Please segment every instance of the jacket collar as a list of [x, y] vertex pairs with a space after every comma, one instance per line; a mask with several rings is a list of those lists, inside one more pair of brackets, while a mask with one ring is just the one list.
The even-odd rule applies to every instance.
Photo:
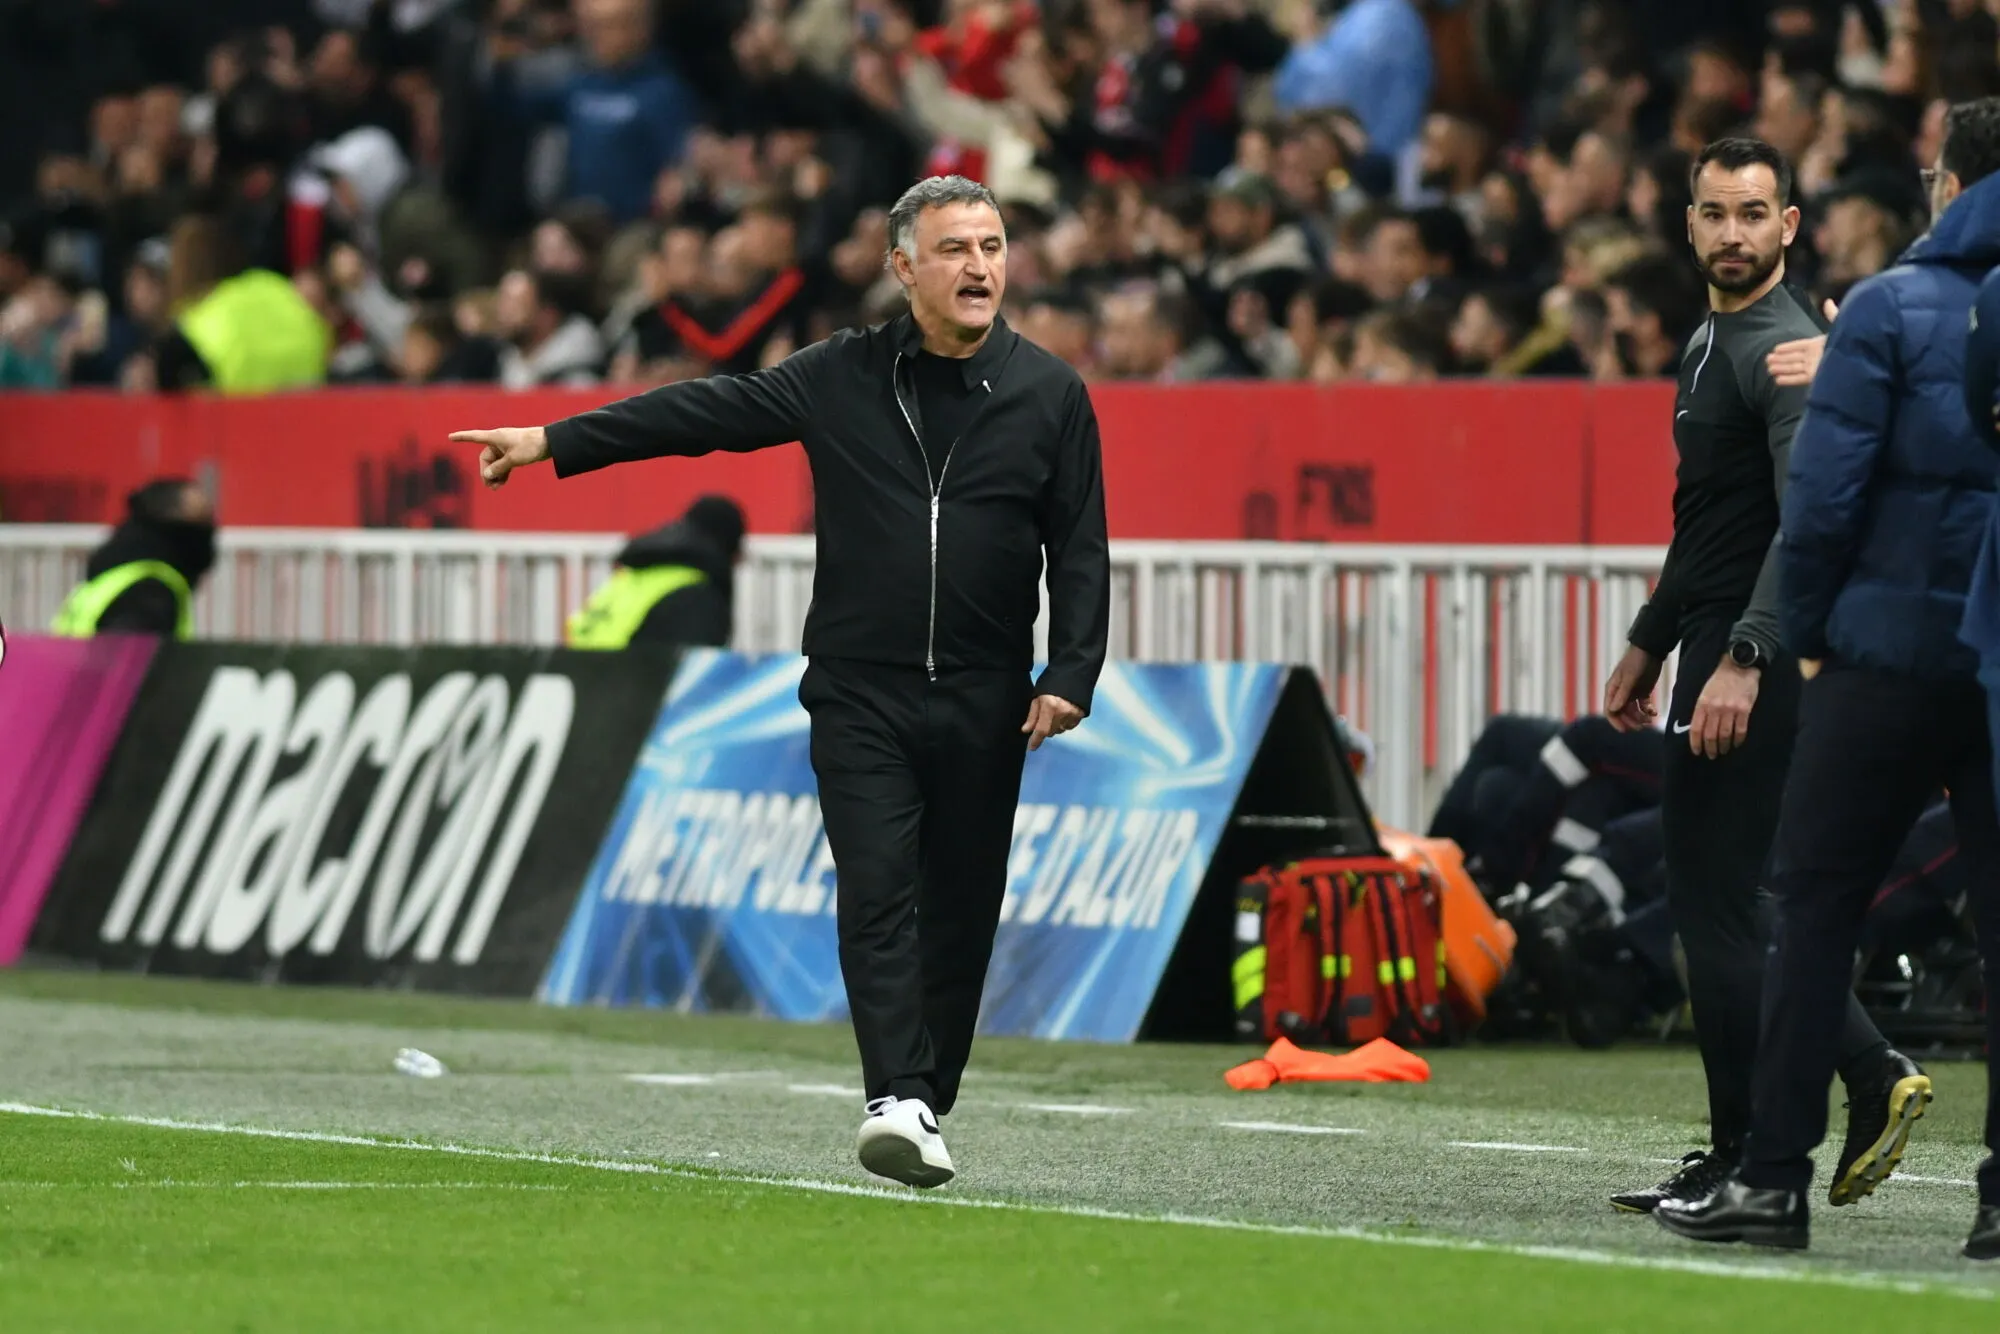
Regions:
[[[991, 330], [977, 352], [961, 361], [965, 387], [970, 390], [997, 373], [1018, 336], [1007, 323], [1004, 317], [996, 314]], [[922, 348], [922, 335], [912, 314], [907, 311], [897, 317], [890, 327], [897, 351], [913, 358]]]
[[2000, 263], [2000, 176], [1987, 176], [1966, 189], [1901, 256], [1898, 263], [1975, 264], [1989, 267]]

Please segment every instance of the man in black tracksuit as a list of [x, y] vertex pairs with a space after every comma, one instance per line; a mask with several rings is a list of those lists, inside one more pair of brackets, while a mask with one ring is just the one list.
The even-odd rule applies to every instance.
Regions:
[[[552, 458], [559, 478], [626, 460], [803, 443], [814, 475], [817, 565], [802, 649], [810, 660], [798, 696], [811, 716], [811, 750], [827, 837], [837, 868], [839, 953], [869, 1101], [857, 1148], [868, 1170], [917, 1186], [938, 1186], [955, 1174], [934, 1120], [951, 1109], [970, 1050], [1003, 894], [1025, 749], [1076, 725], [1087, 712], [1107, 648], [1109, 564], [1098, 430], [1088, 392], [1071, 368], [1014, 333], [998, 315], [1005, 288], [1006, 241], [993, 195], [961, 177], [921, 181], [891, 209], [891, 266], [911, 300], [911, 312], [874, 329], [843, 331], [763, 372], [679, 382], [540, 428], [456, 432], [451, 439], [482, 444], [482, 475], [495, 486], [515, 467]], [[1044, 553], [1049, 595], [1048, 666], [1030, 681]]]
[[[1770, 921], [1770, 905], [1761, 891], [1793, 745], [1800, 692], [1799, 665], [1779, 647], [1776, 542], [1789, 445], [1804, 410], [1806, 390], [1777, 384], [1765, 363], [1775, 345], [1824, 331], [1808, 300], [1784, 282], [1784, 250], [1797, 231], [1799, 211], [1789, 205], [1791, 173], [1781, 154], [1761, 141], [1725, 138], [1707, 147], [1693, 165], [1690, 240], [1709, 285], [1711, 314], [1683, 352], [1673, 429], [1680, 458], [1674, 500], [1674, 535], [1655, 592], [1629, 631], [1630, 646], [1607, 684], [1606, 712], [1623, 727], [1648, 726], [1661, 664], [1678, 644], [1681, 662], [1668, 714], [1662, 809], [1669, 909], [1685, 955], [1690, 999], [1709, 1094], [1712, 1152], [1689, 1154], [1680, 1170], [1658, 1185], [1613, 1196], [1617, 1209], [1650, 1213], [1664, 1201], [1704, 1199], [1737, 1168], [1748, 1135]], [[1840, 1037], [1838, 1067], [1849, 1092], [1851, 1150], [1881, 1152], [1891, 1092], [1908, 1061], [1892, 1051], [1849, 990]]]

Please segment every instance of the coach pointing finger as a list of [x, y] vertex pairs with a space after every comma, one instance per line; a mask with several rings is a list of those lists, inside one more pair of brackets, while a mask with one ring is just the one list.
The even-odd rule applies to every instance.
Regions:
[[[678, 382], [546, 426], [456, 432], [452, 439], [481, 446], [481, 478], [502, 486], [514, 469], [550, 460], [560, 478], [635, 459], [749, 451], [800, 440], [813, 471], [817, 560], [799, 698], [811, 716], [811, 752], [828, 843], [835, 862], [841, 964], [869, 1102], [857, 1149], [870, 1171], [917, 1186], [937, 1186], [955, 1174], [935, 1119], [951, 1110], [970, 1051], [1004, 891], [1025, 751], [1076, 727], [1088, 713], [1109, 634], [1109, 568], [1098, 428], [1088, 393], [1071, 368], [1012, 332], [1001, 315], [1008, 247], [998, 205], [987, 188], [960, 177], [932, 177], [909, 189], [891, 210], [888, 264], [909, 300], [909, 312], [881, 326], [843, 331], [757, 373]], [[1047, 668], [1029, 679], [1045, 559], [1049, 626]]]
[[467, 430], [451, 433], [452, 441], [481, 444], [480, 475], [491, 490], [504, 485], [508, 475], [513, 469], [547, 460], [550, 456], [546, 430], [540, 427]]

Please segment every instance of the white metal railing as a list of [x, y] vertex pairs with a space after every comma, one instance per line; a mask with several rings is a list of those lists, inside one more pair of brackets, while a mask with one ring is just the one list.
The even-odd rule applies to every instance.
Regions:
[[[1665, 552], [1659, 548], [1375, 545], [1114, 541], [1111, 656], [1149, 661], [1262, 660], [1306, 665], [1317, 671], [1333, 707], [1373, 737], [1377, 761], [1366, 782], [1369, 798], [1384, 819], [1418, 829], [1487, 718], [1505, 711], [1568, 717], [1599, 707], [1601, 685]], [[197, 633], [213, 638], [386, 643], [558, 643], [566, 617], [608, 573], [623, 536], [421, 530], [224, 528], [218, 563], [197, 597]], [[796, 650], [810, 598], [815, 549], [811, 536], [751, 536], [738, 580], [734, 647], [753, 652]], [[0, 525], [0, 621], [19, 632], [46, 626], [107, 530], [98, 526]]]

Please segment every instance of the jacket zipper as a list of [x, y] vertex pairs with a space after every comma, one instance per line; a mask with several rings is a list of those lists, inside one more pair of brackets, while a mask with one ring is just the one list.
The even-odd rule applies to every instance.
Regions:
[[[929, 497], [929, 588], [926, 655], [927, 679], [935, 680], [934, 640], [937, 591], [938, 529], [941, 498], [942, 475], [933, 478], [927, 450], [902, 397], [900, 372], [903, 355], [898, 352], [892, 370], [892, 390], [899, 408], [924, 460]], [[949, 454], [944, 465], [948, 470]]]
[[[928, 453], [902, 396], [900, 372], [903, 353], [897, 352], [892, 371], [892, 390], [899, 408], [924, 460], [927, 484], [930, 493], [929, 514], [929, 591], [927, 621], [926, 666], [928, 680], [936, 680], [934, 649], [937, 593], [938, 539], [942, 483], [958, 441], [953, 440], [943, 467], [933, 479]], [[990, 381], [981, 380], [987, 395], [991, 394]]]

